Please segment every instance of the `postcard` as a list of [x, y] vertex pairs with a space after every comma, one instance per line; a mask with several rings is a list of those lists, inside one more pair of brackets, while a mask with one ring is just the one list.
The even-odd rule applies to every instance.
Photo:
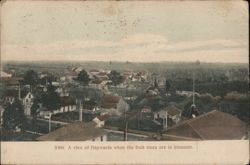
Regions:
[[129, 1], [78, 1], [62, 0], [56, 1], [6, 0], [1, 2], [0, 112], [1, 116], [1, 164], [247, 164], [249, 160], [249, 39], [249, 24], [248, 3], [244, 1]]

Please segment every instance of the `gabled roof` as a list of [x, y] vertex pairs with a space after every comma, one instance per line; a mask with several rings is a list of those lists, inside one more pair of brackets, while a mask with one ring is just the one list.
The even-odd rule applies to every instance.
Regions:
[[247, 129], [246, 124], [236, 117], [226, 113], [219, 111], [214, 110], [210, 112], [192, 119], [188, 120], [168, 129], [166, 132], [167, 137], [168, 136], [175, 136], [180, 138], [181, 139], [190, 139], [211, 140], [226, 140], [241, 139], [245, 134]]
[[104, 108], [116, 108], [117, 105], [120, 99], [120, 97], [118, 96], [106, 95], [103, 97], [102, 106]]
[[170, 106], [169, 106], [162, 110], [165, 111], [168, 113], [168, 115], [173, 116], [177, 115], [181, 113], [181, 110], [176, 107], [172, 105]]
[[91, 140], [95, 138], [99, 137], [106, 134], [106, 131], [100, 128], [96, 128], [96, 123], [92, 122], [85, 123], [81, 122], [75, 122], [77, 123], [67, 124], [67, 125], [53, 131], [38, 138], [36, 139], [39, 141], [84, 141]]
[[109, 118], [110, 116], [107, 114], [103, 114], [105, 115], [97, 116], [97, 118], [101, 121], [103, 121]]

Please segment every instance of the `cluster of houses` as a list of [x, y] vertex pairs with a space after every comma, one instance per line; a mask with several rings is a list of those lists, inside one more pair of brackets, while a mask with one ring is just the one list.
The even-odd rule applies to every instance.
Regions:
[[[89, 76], [90, 80], [88, 88], [102, 90], [104, 94], [103, 94], [100, 102], [86, 98], [84, 100], [80, 100], [70, 95], [67, 84], [71, 83], [76, 86], [75, 79], [82, 69], [83, 68], [75, 67], [64, 75], [59, 77], [58, 81], [53, 81], [51, 85], [54, 85], [59, 96], [59, 102], [60, 108], [48, 111], [40, 102], [39, 105], [39, 118], [45, 118], [49, 115], [64, 114], [70, 112], [78, 112], [79, 116], [79, 120], [62, 127], [40, 137], [36, 140], [48, 140], [52, 141], [57, 140], [61, 141], [70, 140], [103, 141], [107, 141], [107, 133], [103, 128], [105, 125], [105, 121], [113, 117], [121, 117], [131, 110], [127, 100], [134, 101], [136, 97], [130, 97], [128, 98], [120, 96], [116, 93], [110, 92], [107, 85], [110, 81], [108, 75], [111, 71], [100, 70], [94, 69], [87, 72]], [[157, 125], [161, 126], [163, 132], [162, 136], [162, 140], [188, 140], [193, 139], [204, 140], [217, 139], [215, 138], [224, 139], [230, 138], [235, 139], [241, 139], [245, 137], [246, 127], [238, 118], [222, 112], [214, 111], [207, 114], [198, 114], [195, 107], [191, 107], [190, 114], [188, 117], [183, 115], [183, 110], [175, 106], [171, 105], [172, 106], [167, 106], [156, 111], [153, 111], [150, 106], [144, 106], [139, 111], [141, 119], [149, 119]], [[13, 103], [15, 99], [19, 99], [23, 105], [25, 116], [31, 116], [31, 110], [37, 91], [47, 92], [47, 85], [38, 85], [31, 90], [31, 87], [27, 86], [21, 87], [20, 82], [24, 78], [20, 77], [14, 77], [10, 74], [1, 72], [1, 83], [7, 86], [7, 87], [2, 96], [1, 103]], [[120, 87], [128, 87], [129, 84], [138, 83], [146, 84], [145, 82], [149, 84], [145, 91], [145, 97], [154, 97], [164, 93], [159, 87], [157, 79], [157, 74], [144, 71], [134, 72], [127, 70], [121, 73], [122, 79]], [[193, 96], [195, 92], [183, 91], [177, 91], [177, 95], [189, 97]], [[92, 115], [93, 119], [89, 123], [83, 122], [83, 115]], [[230, 128], [237, 130], [234, 136], [229, 135]], [[40, 77], [46, 77], [46, 73], [41, 73]], [[1, 114], [4, 111], [3, 106], [0, 106]], [[217, 135], [213, 137], [212, 132]], [[205, 132], [206, 129], [210, 130]]]

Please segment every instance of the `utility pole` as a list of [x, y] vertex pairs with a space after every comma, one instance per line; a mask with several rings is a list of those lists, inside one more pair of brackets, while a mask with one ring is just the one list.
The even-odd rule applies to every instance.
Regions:
[[196, 105], [194, 104], [195, 94], [195, 73], [193, 73], [193, 105]]
[[192, 106], [190, 107], [194, 107], [192, 108], [196, 107], [195, 102], [195, 74], [193, 71], [193, 85], [192, 98]]
[[82, 108], [81, 99], [80, 101], [79, 114], [79, 121], [82, 121]]
[[51, 132], [51, 121], [52, 113], [49, 113], [49, 116], [45, 116], [45, 118], [49, 120], [49, 132]]

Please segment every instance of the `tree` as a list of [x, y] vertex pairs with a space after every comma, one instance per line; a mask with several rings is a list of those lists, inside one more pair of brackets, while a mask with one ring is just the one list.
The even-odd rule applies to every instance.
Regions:
[[115, 86], [121, 83], [122, 77], [119, 72], [118, 72], [114, 70], [113, 70], [109, 73], [111, 74], [108, 74], [109, 79], [111, 80], [113, 85]]
[[23, 129], [26, 121], [23, 108], [21, 102], [17, 99], [16, 98], [12, 104], [7, 104], [3, 113], [3, 127], [8, 130], [15, 130], [17, 127]]
[[169, 81], [167, 80], [166, 79], [165, 86], [166, 92], [169, 92], [170, 90], [171, 85]]
[[53, 85], [49, 85], [47, 88], [47, 90], [45, 94], [43, 95], [42, 102], [45, 107], [49, 110], [54, 110], [59, 108], [60, 106], [60, 98], [58, 94], [58, 93], [55, 92], [55, 87]]
[[81, 70], [76, 79], [78, 81], [83, 85], [85, 86], [88, 85], [88, 84], [90, 80], [88, 73], [84, 70]]
[[44, 77], [39, 80], [39, 83], [43, 85], [52, 84], [52, 82], [56, 79], [54, 75], [49, 73], [48, 72], [47, 76]]
[[25, 72], [24, 77], [23, 83], [26, 85], [30, 85], [31, 87], [37, 84], [38, 80], [38, 76], [36, 72], [33, 70], [29, 70]]
[[39, 112], [39, 107], [37, 99], [34, 99], [34, 101], [31, 107], [32, 122], [32, 126], [35, 131], [37, 119], [37, 116]]

